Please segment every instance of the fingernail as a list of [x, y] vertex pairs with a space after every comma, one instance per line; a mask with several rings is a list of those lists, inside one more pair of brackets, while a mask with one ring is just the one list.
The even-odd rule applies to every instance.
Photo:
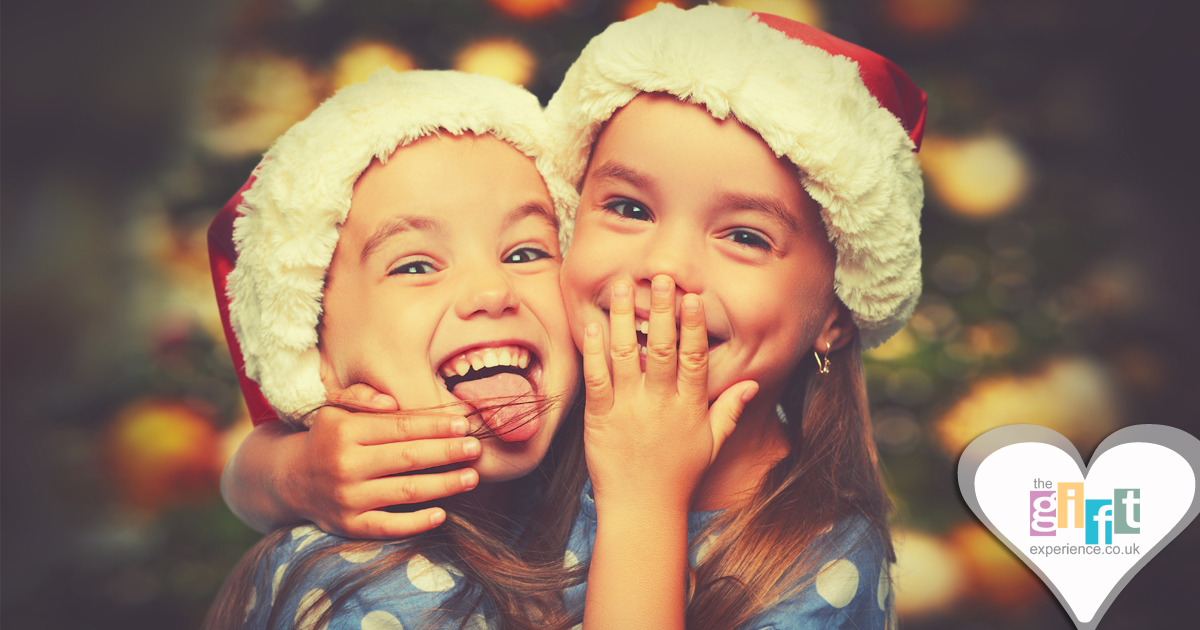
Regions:
[[481, 446], [478, 440], [474, 438], [469, 438], [463, 442], [463, 450], [464, 454], [470, 457], [474, 457], [480, 454]]
[[653, 290], [656, 294], [663, 295], [669, 292], [673, 284], [672, 280], [668, 277], [664, 276], [656, 276], [653, 280], [652, 286]]
[[700, 299], [695, 294], [688, 294], [683, 297], [682, 304], [684, 310], [689, 313], [694, 313], [698, 311], [700, 306]]
[[594, 338], [598, 336], [600, 331], [600, 327], [599, 324], [593, 322], [586, 325], [585, 328], [585, 335], [590, 338]]
[[613, 296], [619, 298], [624, 298], [629, 296], [630, 292], [630, 286], [623, 284], [618, 284], [613, 286]]
[[747, 403], [754, 398], [758, 391], [758, 385], [755, 383], [753, 383], [745, 389], [741, 397], [743, 403]]
[[468, 424], [465, 419], [456, 419], [451, 421], [451, 433], [459, 437], [467, 434]]
[[446, 517], [445, 512], [439, 509], [440, 510], [434, 510], [429, 516], [429, 521], [432, 526], [438, 526], [444, 522]]
[[477, 473], [472, 469], [468, 468], [461, 471], [460, 478], [462, 485], [465, 489], [473, 489], [477, 482]]

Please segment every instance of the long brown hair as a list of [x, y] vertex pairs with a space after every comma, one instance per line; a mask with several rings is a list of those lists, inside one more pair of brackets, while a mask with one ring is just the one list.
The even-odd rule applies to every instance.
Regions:
[[[332, 545], [313, 546], [289, 560], [287, 573], [275, 589], [266, 570], [270, 554], [290, 533], [290, 527], [270, 533], [244, 555], [221, 589], [202, 626], [206, 629], [242, 628], [257, 594], [276, 592], [271, 601], [285, 602], [317, 578], [325, 594], [320, 600], [304, 602], [299, 612], [285, 611], [273, 607], [263, 628], [291, 628], [298, 619], [305, 619], [307, 627], [322, 627], [351, 597], [380, 578], [400, 570], [419, 553], [436, 564], [449, 564], [464, 575], [439, 610], [429, 611], [425, 619], [430, 627], [466, 627], [472, 613], [492, 612], [502, 628], [541, 630], [551, 626], [565, 628], [579, 621], [569, 617], [561, 604], [562, 591], [586, 577], [586, 567], [564, 570], [563, 555], [578, 506], [578, 495], [584, 484], [586, 467], [583, 459], [582, 401], [572, 401], [545, 458], [536, 470], [515, 482], [513, 497], [539, 497], [518, 539], [512, 540], [513, 516], [488, 511], [470, 494], [445, 500], [447, 519], [439, 528], [409, 538], [349, 572], [337, 575], [327, 573], [328, 563], [336, 554], [377, 548], [379, 541], [348, 541]], [[539, 402], [526, 416], [544, 413], [551, 405]], [[525, 401], [504, 404], [529, 404]]]
[[[689, 630], [736, 628], [811, 583], [821, 560], [836, 547], [844, 550], [858, 545], [875, 545], [893, 563], [895, 559], [886, 520], [891, 505], [883, 486], [871, 429], [859, 339], [858, 335], [834, 356], [829, 374], [817, 374], [808, 361], [795, 368], [780, 404], [787, 419], [783, 425], [791, 450], [769, 470], [747, 505], [715, 516], [704, 533], [714, 536], [693, 574], [686, 623]], [[863, 517], [870, 526], [853, 541], [820, 535], [848, 517]], [[709, 538], [701, 534], [692, 546]]]

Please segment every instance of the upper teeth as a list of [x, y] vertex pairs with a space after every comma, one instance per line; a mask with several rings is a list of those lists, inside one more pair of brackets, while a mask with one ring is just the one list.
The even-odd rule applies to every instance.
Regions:
[[439, 368], [444, 377], [465, 376], [470, 370], [478, 370], [489, 367], [506, 366], [515, 366], [523, 369], [529, 366], [530, 350], [519, 346], [502, 346], [487, 348], [476, 348], [448, 360]]
[[637, 331], [647, 336], [649, 332], [649, 324], [648, 320], [642, 320], [637, 323]]

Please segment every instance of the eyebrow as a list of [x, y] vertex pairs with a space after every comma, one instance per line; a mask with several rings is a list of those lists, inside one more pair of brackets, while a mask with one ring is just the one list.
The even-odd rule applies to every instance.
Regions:
[[802, 233], [801, 228], [793, 213], [789, 211], [785, 204], [779, 200], [771, 197], [756, 196], [729, 192], [721, 195], [721, 201], [724, 206], [734, 209], [747, 210], [763, 213], [770, 216], [781, 225], [794, 233]]
[[591, 172], [590, 177], [594, 179], [620, 180], [639, 188], [646, 188], [650, 187], [650, 179], [629, 167], [614, 161], [608, 161], [602, 166]]
[[529, 216], [535, 216], [543, 220], [558, 234], [560, 226], [559, 220], [553, 211], [544, 204], [540, 202], [528, 202], [511, 211], [504, 219], [502, 223], [502, 231], [507, 229]]
[[398, 234], [408, 231], [439, 231], [443, 229], [441, 222], [431, 218], [405, 215], [393, 218], [382, 226], [368, 239], [361, 252], [360, 259], [363, 262], [388, 239]]

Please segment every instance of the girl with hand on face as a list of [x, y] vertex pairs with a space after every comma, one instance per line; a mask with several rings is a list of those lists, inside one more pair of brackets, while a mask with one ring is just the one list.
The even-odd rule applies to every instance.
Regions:
[[[714, 6], [682, 10], [663, 4], [650, 13], [611, 26], [588, 45], [547, 107], [564, 173], [581, 191], [573, 238], [562, 272], [564, 298], [576, 342], [583, 352], [587, 400], [585, 438], [590, 484], [569, 548], [580, 562], [591, 552], [585, 611], [586, 628], [884, 628], [893, 608], [887, 567], [894, 558], [886, 522], [889, 501], [883, 489], [871, 432], [860, 351], [879, 344], [904, 325], [920, 293], [919, 215], [924, 191], [915, 152], [923, 130], [924, 96], [895, 65], [875, 54], [788, 19]], [[733, 428], [730, 399], [749, 402]], [[576, 605], [585, 597], [581, 586], [568, 592]]]
[[[238, 256], [228, 276], [226, 312], [248, 376], [287, 425], [303, 427], [320, 408], [389, 409], [394, 413], [358, 413], [368, 448], [401, 436], [436, 435], [441, 423], [455, 425], [454, 432], [495, 438], [451, 438], [474, 447], [475, 468], [440, 473], [480, 480], [480, 489], [455, 502], [439, 529], [399, 543], [358, 542], [327, 535], [311, 525], [277, 530], [253, 548], [228, 580], [205, 625], [211, 628], [465, 627], [495, 622], [508, 627], [543, 627], [559, 609], [529, 596], [552, 591], [536, 582], [538, 565], [559, 568], [571, 516], [556, 509], [577, 496], [582, 471], [577, 425], [552, 442], [576, 394], [580, 371], [559, 293], [559, 218], [574, 201], [576, 193], [556, 176], [545, 155], [549, 134], [535, 96], [497, 79], [450, 72], [384, 72], [340, 92], [280, 138], [264, 158], [231, 226]], [[367, 468], [386, 469], [396, 451], [365, 448]], [[397, 409], [427, 410], [423, 415], [401, 414]], [[530, 508], [540, 496], [548, 509]]]

